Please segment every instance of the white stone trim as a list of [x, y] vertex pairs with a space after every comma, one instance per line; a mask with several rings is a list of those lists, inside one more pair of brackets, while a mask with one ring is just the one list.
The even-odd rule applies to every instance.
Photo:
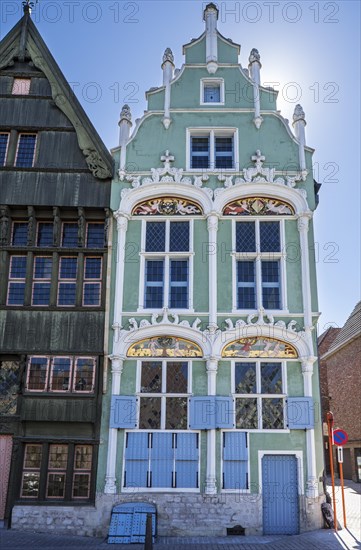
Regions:
[[[224, 86], [224, 78], [200, 78], [200, 105], [211, 106], [224, 105], [225, 101]], [[205, 86], [211, 84], [220, 85], [220, 102], [208, 102], [204, 101], [204, 94]]]
[[300, 215], [309, 211], [307, 200], [297, 189], [282, 185], [271, 183], [243, 183], [240, 185], [236, 185], [223, 189], [221, 193], [216, 194], [213, 207], [215, 211], [222, 213], [223, 209], [228, 203], [238, 199], [253, 196], [267, 197], [280, 199], [290, 203], [294, 207], [296, 214]]
[[303, 451], [301, 450], [264, 450], [258, 450], [258, 478], [259, 494], [263, 495], [262, 484], [262, 460], [265, 455], [294, 455], [297, 459], [298, 481], [298, 493], [300, 496], [304, 494], [304, 479], [303, 456]]
[[[116, 483], [116, 464], [117, 452], [118, 430], [114, 428], [109, 428], [108, 445], [104, 493], [109, 494], [116, 494], [117, 490]], [[111, 395], [119, 395], [120, 391], [121, 377], [123, 369], [123, 365], [124, 357], [117, 355], [111, 355], [110, 358], [112, 362], [112, 384]]]

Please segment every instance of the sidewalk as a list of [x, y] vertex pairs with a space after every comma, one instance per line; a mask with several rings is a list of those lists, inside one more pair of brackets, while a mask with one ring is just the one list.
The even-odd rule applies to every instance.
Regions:
[[[343, 529], [336, 534], [334, 531], [324, 529], [293, 536], [280, 536], [246, 537], [242, 536], [222, 537], [185, 538], [167, 537], [158, 538], [153, 550], [195, 550], [199, 548], [203, 550], [361, 550], [361, 484], [346, 480], [345, 494], [347, 518], [347, 529]], [[57, 547], [65, 550], [79, 548], [87, 548], [101, 550], [123, 549], [136, 550], [144, 550], [144, 545], [140, 544], [124, 545], [108, 545], [106, 540], [84, 537], [34, 533], [30, 532], [0, 529], [0, 550], [15, 550], [19, 549], [38, 550], [52, 550]], [[336, 481], [336, 509], [338, 519], [343, 526], [341, 489]], [[332, 495], [331, 487], [327, 487]]]

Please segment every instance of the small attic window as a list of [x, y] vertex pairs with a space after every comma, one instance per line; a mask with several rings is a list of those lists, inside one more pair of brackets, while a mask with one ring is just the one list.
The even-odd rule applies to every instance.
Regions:
[[201, 82], [201, 104], [224, 104], [224, 83], [222, 79], [202, 79]]
[[12, 90], [12, 95], [29, 95], [30, 89], [31, 79], [29, 78], [14, 78], [14, 80]]

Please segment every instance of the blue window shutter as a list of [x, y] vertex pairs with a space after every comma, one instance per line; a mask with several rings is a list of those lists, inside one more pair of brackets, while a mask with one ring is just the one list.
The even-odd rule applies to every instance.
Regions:
[[216, 396], [216, 428], [235, 428], [234, 421], [234, 403], [232, 397], [226, 397]]
[[178, 488], [198, 488], [198, 459], [199, 455], [198, 440], [198, 434], [192, 433], [176, 433], [175, 464], [175, 486]]
[[229, 460], [223, 462], [223, 489], [236, 489], [243, 490], [247, 489], [248, 477], [247, 473], [248, 471], [248, 463], [245, 461], [227, 461]]
[[223, 432], [223, 489], [248, 489], [248, 458], [247, 435], [245, 432]]
[[223, 436], [224, 438], [223, 456], [224, 460], [248, 460], [247, 434], [244, 432], [224, 432]]
[[143, 432], [132, 432], [126, 434], [125, 462], [124, 483], [124, 487], [132, 487], [136, 488], [141, 487], [147, 487], [148, 467], [148, 459], [149, 455], [148, 442], [148, 434]]
[[135, 396], [117, 396], [113, 395], [111, 400], [110, 421], [110, 428], [121, 428], [128, 429], [135, 428], [137, 424], [137, 401]]
[[151, 487], [173, 487], [173, 466], [174, 460], [173, 437], [173, 433], [153, 433], [152, 436], [151, 461]]
[[198, 446], [198, 433], [176, 433], [176, 460], [198, 460], [199, 451]]
[[312, 397], [288, 397], [287, 402], [287, 422], [288, 428], [293, 429], [309, 429], [314, 427], [314, 406]]
[[190, 418], [189, 423], [189, 429], [199, 429], [203, 430], [216, 428], [216, 409], [215, 396], [203, 396], [201, 397], [191, 397], [189, 400], [189, 413]]

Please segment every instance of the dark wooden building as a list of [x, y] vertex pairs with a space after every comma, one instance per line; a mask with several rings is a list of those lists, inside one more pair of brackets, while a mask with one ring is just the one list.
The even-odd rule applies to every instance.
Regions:
[[25, 6], [23, 17], [0, 43], [0, 369], [0, 521], [9, 522], [14, 510], [27, 506], [27, 514], [38, 505], [80, 506], [94, 502], [104, 357], [104, 331], [110, 189], [113, 165], [111, 157], [71, 89], [31, 19], [29, 6]]

